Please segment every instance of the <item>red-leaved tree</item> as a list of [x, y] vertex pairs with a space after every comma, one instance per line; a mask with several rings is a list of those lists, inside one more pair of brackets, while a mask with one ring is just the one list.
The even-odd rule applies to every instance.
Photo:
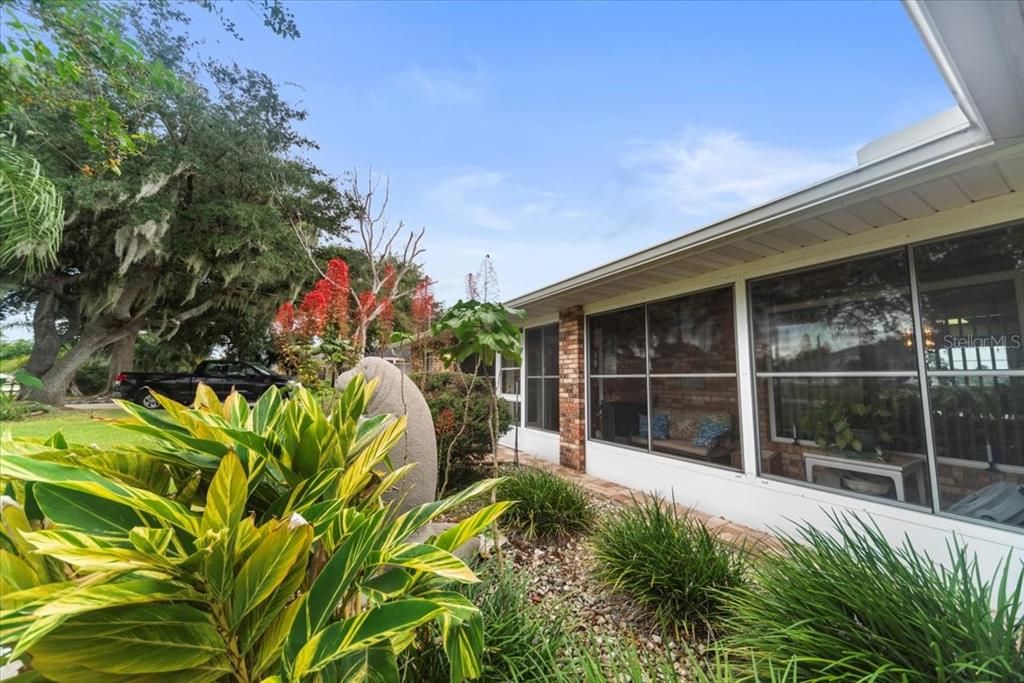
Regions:
[[388, 344], [394, 327], [395, 303], [415, 294], [419, 286], [401, 285], [417, 267], [416, 261], [425, 251], [421, 244], [425, 229], [407, 231], [402, 221], [391, 227], [386, 214], [389, 200], [389, 180], [370, 174], [364, 188], [356, 172], [352, 173], [353, 182], [350, 195], [360, 248], [369, 266], [368, 285], [358, 292], [350, 287], [348, 264], [342, 259], [330, 259], [324, 272], [314, 255], [313, 245], [304, 242], [301, 218], [292, 220], [296, 235], [311, 261], [322, 277], [303, 298], [292, 332], [299, 332], [306, 342], [313, 343], [316, 338], [348, 343], [353, 361], [363, 358], [367, 349], [371, 330], [376, 326], [382, 348]]

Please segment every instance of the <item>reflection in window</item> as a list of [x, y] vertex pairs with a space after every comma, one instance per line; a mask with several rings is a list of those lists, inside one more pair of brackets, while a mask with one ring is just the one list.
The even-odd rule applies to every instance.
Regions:
[[650, 439], [650, 449], [655, 452], [738, 469], [742, 467], [740, 452], [734, 311], [732, 287], [725, 287], [652, 304], [648, 308], [651, 408], [650, 424], [641, 424], [641, 436]]
[[520, 415], [521, 403], [517, 400], [505, 399], [505, 403], [509, 416], [511, 426], [515, 427], [520, 424]]
[[649, 349], [652, 374], [734, 373], [736, 365], [733, 299], [731, 287], [691, 295], [667, 301], [650, 304], [648, 308], [649, 328]]
[[762, 472], [846, 491], [925, 506], [930, 505], [930, 482], [919, 387], [915, 378], [865, 377], [793, 377], [760, 379], [757, 384]]
[[526, 425], [555, 432], [559, 429], [558, 370], [558, 324], [526, 330], [525, 348], [526, 368]]
[[764, 372], [840, 372], [916, 370], [916, 358], [912, 343], [913, 329], [907, 257], [904, 250], [762, 280], [751, 284], [751, 296], [754, 303], [754, 339], [758, 370]]
[[1024, 226], [1018, 225], [915, 247], [914, 252], [922, 319], [929, 334], [925, 341], [931, 418], [938, 475], [939, 509], [951, 513], [1024, 527], [1024, 326], [1021, 321], [1024, 302]]
[[589, 318], [590, 362], [590, 437], [676, 457], [738, 469], [742, 467], [740, 449], [733, 290], [730, 286], [659, 302], [640, 307]]
[[589, 351], [591, 375], [644, 375], [646, 371], [645, 315], [643, 306], [631, 309], [593, 316], [589, 320]]

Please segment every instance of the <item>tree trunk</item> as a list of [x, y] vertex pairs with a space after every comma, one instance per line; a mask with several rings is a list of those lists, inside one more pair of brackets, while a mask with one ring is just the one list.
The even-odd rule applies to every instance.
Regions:
[[27, 372], [38, 377], [46, 373], [55, 363], [60, 349], [62, 340], [56, 326], [58, 305], [59, 301], [57, 296], [50, 292], [43, 292], [40, 296], [36, 304], [32, 322], [34, 341], [30, 357], [23, 369]]
[[95, 354], [102, 349], [120, 338], [120, 334], [94, 330], [86, 330], [75, 345], [52, 365], [40, 378], [43, 384], [43, 389], [29, 389], [28, 398], [56, 406], [63, 405], [66, 393], [70, 384], [79, 368]]
[[133, 370], [135, 347], [139, 332], [137, 330], [133, 330], [110, 347], [110, 363], [106, 387], [107, 392], [112, 391], [117, 376], [123, 372], [128, 372]]

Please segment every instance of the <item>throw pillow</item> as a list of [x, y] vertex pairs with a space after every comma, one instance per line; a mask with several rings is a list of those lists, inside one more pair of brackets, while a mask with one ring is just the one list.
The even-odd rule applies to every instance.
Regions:
[[693, 446], [703, 448], [712, 448], [727, 434], [731, 431], [730, 426], [713, 420], [707, 417], [702, 417], [693, 441]]
[[651, 428], [652, 439], [669, 439], [669, 420], [668, 415], [655, 415], [653, 421]]

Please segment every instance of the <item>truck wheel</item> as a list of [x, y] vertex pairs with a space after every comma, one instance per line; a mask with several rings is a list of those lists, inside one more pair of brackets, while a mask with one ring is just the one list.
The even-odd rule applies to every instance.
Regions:
[[148, 391], [144, 390], [136, 397], [136, 402], [148, 409], [153, 410], [158, 409], [161, 407], [159, 402]]

